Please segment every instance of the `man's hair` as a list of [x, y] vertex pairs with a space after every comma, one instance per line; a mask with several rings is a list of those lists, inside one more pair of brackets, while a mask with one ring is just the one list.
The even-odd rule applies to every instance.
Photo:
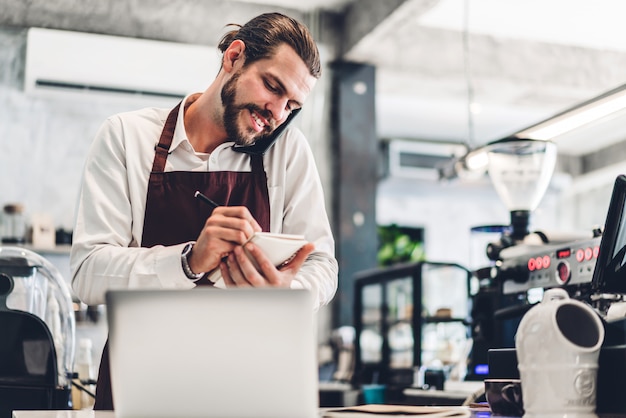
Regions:
[[318, 79], [322, 73], [318, 48], [308, 28], [294, 19], [279, 13], [264, 13], [252, 19], [242, 26], [237, 24], [228, 24], [239, 28], [230, 31], [223, 36], [218, 45], [223, 54], [233, 41], [240, 40], [246, 45], [245, 52], [245, 66], [262, 59], [271, 58], [277, 47], [284, 43], [293, 48], [307, 66], [311, 75]]

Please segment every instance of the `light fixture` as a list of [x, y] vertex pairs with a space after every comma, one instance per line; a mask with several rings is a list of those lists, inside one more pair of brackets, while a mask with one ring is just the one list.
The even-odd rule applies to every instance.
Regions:
[[454, 160], [452, 164], [440, 169], [440, 179], [450, 180], [454, 178], [458, 178], [462, 180], [473, 181], [480, 179], [486, 174], [489, 162], [486, 147], [483, 146], [470, 151], [461, 157]]
[[626, 83], [607, 92], [557, 114], [545, 120], [519, 131], [511, 136], [470, 150], [464, 155], [453, 162], [451, 166], [440, 169], [440, 180], [450, 180], [454, 178], [470, 179], [477, 179], [486, 174], [488, 162], [487, 155], [487, 148], [495, 142], [506, 141], [512, 139], [549, 141], [568, 132], [608, 117], [626, 109]]
[[601, 95], [562, 112], [544, 121], [538, 123], [515, 134], [516, 137], [540, 140], [550, 140], [568, 132], [604, 118], [622, 110], [626, 109], [626, 85], [622, 85]]
[[470, 151], [464, 158], [466, 169], [473, 171], [482, 171], [486, 170], [489, 161], [488, 156], [485, 149], [481, 147], [481, 148]]

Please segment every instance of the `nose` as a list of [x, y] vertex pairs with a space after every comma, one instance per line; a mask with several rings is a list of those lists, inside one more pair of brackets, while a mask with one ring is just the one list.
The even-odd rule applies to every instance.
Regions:
[[290, 112], [287, 108], [288, 104], [288, 100], [282, 97], [267, 103], [266, 108], [271, 114], [273, 119], [275, 120], [277, 124], [281, 124], [288, 117]]

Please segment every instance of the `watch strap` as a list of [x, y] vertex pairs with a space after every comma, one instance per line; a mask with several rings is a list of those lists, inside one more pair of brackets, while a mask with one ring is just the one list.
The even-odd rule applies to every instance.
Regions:
[[193, 280], [198, 280], [204, 276], [205, 272], [199, 273], [194, 273], [191, 269], [189, 265], [188, 258], [192, 250], [195, 243], [192, 242], [185, 245], [181, 254], [181, 263], [183, 271], [188, 279]]

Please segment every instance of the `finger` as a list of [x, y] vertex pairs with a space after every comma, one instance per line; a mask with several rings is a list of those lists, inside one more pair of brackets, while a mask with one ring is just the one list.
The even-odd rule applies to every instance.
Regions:
[[[236, 245], [240, 245], [247, 241], [249, 235], [255, 233], [249, 223], [240, 220], [232, 222], [222, 222], [218, 219], [212, 221], [208, 219], [205, 226], [196, 240], [196, 244], [190, 260], [190, 265], [200, 271], [207, 271], [216, 268], [219, 264], [223, 256], [229, 253], [234, 249]], [[241, 227], [245, 230], [237, 229]], [[216, 217], [220, 218], [221, 214]]]
[[206, 225], [201, 232], [201, 237], [206, 237], [206, 239], [215, 241], [215, 245], [220, 245], [224, 246], [228, 245], [229, 246], [227, 251], [220, 251], [223, 252], [230, 252], [237, 245], [241, 245], [247, 241], [250, 235], [255, 233], [249, 225], [235, 225], [227, 226], [223, 225]]
[[214, 210], [212, 214], [207, 220], [207, 225], [216, 225], [227, 228], [245, 231], [248, 238], [254, 231], [261, 231], [261, 228], [247, 208], [243, 206], [234, 206], [232, 207], [219, 207]]
[[[266, 286], [268, 284], [266, 279], [261, 272], [264, 270], [261, 265], [261, 271], [257, 270], [257, 268], [246, 253], [243, 247], [239, 246], [234, 249], [233, 253], [237, 261], [238, 266], [243, 278], [244, 278], [249, 285], [256, 287]], [[263, 260], [256, 259], [254, 254], [249, 251], [257, 247], [250, 243], [245, 245], [251, 258], [252, 256], [258, 264], [263, 262]]]
[[264, 254], [260, 248], [249, 242], [245, 247], [249, 252], [251, 257], [254, 257], [260, 268], [260, 272], [264, 281], [265, 285], [284, 287], [288, 287], [296, 274], [308, 256], [314, 248], [314, 244], [307, 244], [300, 249], [290, 260], [282, 265], [278, 268], [272, 264], [268, 257]]
[[220, 262], [224, 255], [231, 252], [235, 245], [234, 243], [220, 238], [216, 236], [209, 231], [203, 230], [197, 239], [189, 259], [190, 267], [195, 271], [209, 271], [219, 266]]
[[222, 278], [226, 287], [236, 287], [236, 284], [232, 279], [230, 275], [226, 261], [225, 262], [225, 258], [219, 265], [220, 270]]
[[280, 271], [291, 270], [298, 271], [306, 260], [309, 255], [314, 251], [315, 247], [313, 243], [308, 243], [301, 247], [298, 251], [292, 258], [282, 265], [278, 267]]
[[196, 240], [196, 244], [192, 253], [189, 259], [190, 266], [196, 271], [208, 271], [212, 270], [218, 266], [223, 255], [231, 252], [236, 245], [240, 245], [246, 242], [248, 238], [254, 234], [255, 230], [260, 229], [259, 225], [254, 219], [247, 208], [242, 206], [234, 207], [217, 207], [205, 222], [205, 226]]
[[229, 274], [231, 279], [235, 286], [240, 287], [249, 287], [250, 285], [241, 269], [235, 254], [238, 250], [241, 250], [241, 247], [236, 247], [234, 251], [227, 257], [226, 263]]

